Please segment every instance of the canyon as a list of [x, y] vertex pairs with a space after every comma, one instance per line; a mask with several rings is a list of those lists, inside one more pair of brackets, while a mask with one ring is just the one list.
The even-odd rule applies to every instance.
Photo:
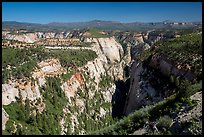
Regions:
[[[103, 97], [105, 102], [111, 103], [112, 98], [111, 98], [114, 93], [115, 87], [114, 83], [110, 83], [110, 86], [102, 90], [99, 86], [99, 82], [101, 81], [102, 77], [111, 76], [111, 78], [116, 80], [123, 79], [123, 67], [126, 63], [122, 60], [123, 54], [123, 50], [120, 44], [116, 42], [113, 37], [110, 38], [88, 38], [84, 40], [87, 42], [93, 42], [92, 46], [88, 48], [96, 52], [97, 56], [93, 61], [88, 61], [87, 64], [77, 69], [77, 73], [76, 71], [71, 77], [71, 78], [61, 83], [61, 87], [65, 94], [68, 99], [67, 104], [63, 110], [65, 114], [69, 113], [73, 116], [73, 122], [75, 119], [76, 123], [72, 123], [72, 133], [78, 125], [76, 116], [81, 114], [85, 112], [86, 108], [85, 106], [86, 100], [83, 98], [78, 97], [77, 92], [80, 88], [82, 92], [87, 92], [84, 88], [88, 89], [88, 100], [92, 99], [96, 94], [101, 94]], [[44, 61], [38, 62], [38, 69], [32, 72], [32, 78], [35, 79], [35, 82], [27, 79], [20, 79], [11, 81], [11, 79], [8, 84], [2, 84], [2, 101], [3, 105], [8, 105], [15, 102], [18, 97], [21, 96], [22, 100], [28, 99], [34, 103], [31, 104], [35, 104], [36, 100], [41, 99], [41, 103], [42, 107], [37, 108], [43, 110], [43, 106], [44, 106], [42, 93], [40, 92], [39, 88], [45, 86], [46, 82], [45, 77], [52, 77], [66, 73], [66, 69], [62, 67], [58, 59], [51, 58]], [[100, 107], [97, 116], [101, 118], [105, 117], [106, 113], [111, 113], [111, 109]], [[3, 123], [3, 129], [4, 131], [6, 122], [10, 117], [2, 107]], [[65, 134], [67, 130], [64, 122], [65, 118], [62, 118], [60, 123], [62, 130], [61, 134]], [[76, 104], [79, 109], [79, 114], [74, 113], [69, 111], [68, 107], [72, 107]], [[70, 49], [78, 50], [77, 47], [70, 47]], [[31, 39], [26, 39], [22, 42], [27, 42]], [[94, 109], [91, 113], [96, 113]], [[80, 134], [84, 133], [83, 129]], [[20, 38], [19, 37], [16, 39], [21, 40]], [[86, 76], [88, 79], [85, 79], [85, 74]], [[89, 80], [89, 79], [93, 79], [95, 81]], [[91, 89], [94, 88], [95, 90]], [[75, 100], [72, 99], [75, 98]]]
[[[61, 80], [60, 82], [60, 86], [66, 97], [66, 102], [63, 108], [59, 123], [60, 127], [60, 135], [71, 134], [87, 134], [93, 130], [81, 125], [86, 125], [83, 117], [87, 117], [88, 121], [95, 126], [97, 126], [103, 123], [104, 127], [110, 125], [112, 117], [119, 117], [126, 116], [138, 109], [142, 107], [154, 104], [163, 100], [172, 94], [165, 86], [158, 90], [152, 82], [152, 79], [156, 79], [157, 84], [160, 84], [161, 79], [150, 71], [149, 67], [145, 66], [138, 58], [141, 56], [142, 52], [149, 49], [153, 44], [162, 39], [177, 38], [176, 34], [170, 37], [166, 37], [162, 34], [157, 35], [150, 33], [119, 33], [110, 37], [102, 38], [86, 37], [86, 32], [80, 31], [74, 31], [57, 33], [51, 32], [40, 32], [20, 34], [16, 35], [6, 31], [2, 31], [3, 39], [10, 40], [15, 40], [26, 44], [24, 46], [42, 45], [43, 41], [48, 40], [44, 49], [61, 50], [82, 50], [86, 49], [94, 51], [97, 56], [94, 60], [85, 62], [87, 63], [80, 67], [75, 68], [63, 67], [58, 58], [50, 58], [37, 63], [37, 67], [32, 73], [32, 80], [27, 78], [8, 80], [8, 83], [2, 84], [2, 130], [6, 130], [6, 124], [9, 120], [9, 115], [3, 107], [17, 102], [20, 98], [25, 102], [28, 98], [31, 108], [35, 108], [37, 109], [32, 111], [32, 114], [43, 113], [46, 107], [46, 102], [44, 99], [44, 93], [43, 89], [47, 86], [47, 77], [58, 77], [71, 71], [74, 72], [69, 79]], [[173, 75], [178, 76], [182, 75], [189, 80], [195, 79], [195, 74], [190, 71], [180, 69], [170, 63], [164, 58], [153, 55], [147, 65], [159, 70], [160, 75], [168, 76]], [[90, 46], [86, 47], [78, 47], [66, 46], [61, 47], [60, 45], [72, 44], [75, 42], [83, 42], [90, 43]], [[9, 44], [6, 46], [15, 47], [15, 43], [7, 43]], [[94, 121], [99, 121], [98, 124], [94, 125]], [[39, 100], [40, 103], [36, 105]]]

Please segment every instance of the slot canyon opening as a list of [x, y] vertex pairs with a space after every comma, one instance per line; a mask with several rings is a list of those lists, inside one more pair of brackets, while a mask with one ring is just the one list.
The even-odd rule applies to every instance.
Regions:
[[125, 81], [121, 80], [115, 81], [116, 88], [114, 93], [112, 97], [111, 104], [112, 102], [112, 118], [115, 119], [119, 119], [123, 117], [124, 116], [123, 112], [125, 105], [127, 95], [129, 90], [130, 84], [130, 78], [126, 79]]

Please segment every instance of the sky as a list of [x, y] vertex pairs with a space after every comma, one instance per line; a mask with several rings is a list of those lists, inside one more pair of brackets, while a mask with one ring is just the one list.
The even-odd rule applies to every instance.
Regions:
[[39, 23], [44, 24], [52, 22], [76, 22], [96, 20], [116, 21], [123, 22], [158, 22], [166, 20], [181, 21], [187, 22], [196, 21], [202, 21], [202, 2], [2, 2], [2, 21], [13, 21], [35, 23]]

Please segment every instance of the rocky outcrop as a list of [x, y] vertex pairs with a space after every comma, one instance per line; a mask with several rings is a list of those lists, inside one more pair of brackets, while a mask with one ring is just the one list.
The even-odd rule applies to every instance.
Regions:
[[64, 72], [64, 68], [61, 67], [59, 60], [55, 59], [49, 59], [38, 63], [38, 65], [39, 69], [35, 70], [32, 75], [32, 78], [36, 80], [37, 81], [33, 81], [28, 79], [21, 79], [10, 81], [10, 83], [6, 84], [2, 84], [2, 104], [4, 105], [8, 105], [12, 102], [15, 102], [18, 97], [19, 99], [20, 95], [23, 101], [24, 100], [27, 98], [32, 101], [38, 98], [41, 98], [41, 93], [40, 95], [39, 87], [40, 87], [45, 84], [45, 77], [48, 76], [55, 76]]
[[[10, 84], [3, 84], [2, 92], [3, 98], [3, 105], [7, 105], [11, 103], [13, 100], [15, 103], [16, 99], [14, 98], [19, 98], [19, 90], [21, 90], [21, 94], [24, 100], [27, 96], [31, 101], [32, 99], [40, 97], [40, 93], [38, 89], [39, 87], [37, 86], [41, 86], [45, 84], [45, 77], [55, 76], [66, 72], [67, 71], [63, 68], [62, 68], [58, 59], [49, 59], [38, 63], [38, 65], [39, 69], [35, 70], [32, 74], [32, 77], [37, 80], [37, 83], [35, 83], [35, 87], [31, 86], [31, 82], [21, 83], [19, 82], [22, 80], [14, 81]], [[116, 42], [114, 38], [100, 38], [98, 39], [93, 39], [93, 41], [97, 42], [93, 45], [93, 49], [98, 55], [98, 57], [93, 61], [89, 61], [86, 65], [78, 69], [80, 70], [88, 72], [90, 78], [94, 78], [96, 83], [99, 83], [101, 76], [105, 74], [106, 70], [112, 64], [107, 64], [109, 59], [110, 63], [115, 63], [115, 61], [119, 62], [121, 58], [120, 57], [122, 51], [122, 47]], [[71, 94], [66, 94], [68, 98], [69, 98], [74, 95], [73, 89], [75, 91], [76, 91], [78, 87], [83, 80], [83, 78], [80, 73], [75, 73], [70, 80], [62, 84], [62, 89], [67, 93], [67, 91], [72, 91], [69, 93]], [[121, 64], [120, 66], [120, 70], [119, 68], [115, 69], [112, 68], [113, 73], [110, 73], [110, 75], [115, 75], [118, 73], [122, 74], [123, 72]], [[114, 53], [110, 55], [110, 51]]]
[[17, 40], [23, 42], [30, 43], [34, 43], [34, 42], [39, 40], [38, 35], [35, 34], [37, 33], [30, 33], [18, 35], [16, 34], [8, 34], [8, 33], [4, 35], [5, 40], [6, 39], [13, 40]]
[[191, 99], [197, 102], [197, 104], [193, 109], [189, 111], [187, 107], [185, 108], [184, 106], [183, 108], [178, 114], [178, 115], [175, 119], [175, 121], [180, 122], [187, 122], [188, 120], [188, 122], [193, 118], [191, 117], [200, 118], [202, 117], [202, 91], [196, 93], [190, 97]]
[[132, 44], [128, 43], [126, 48], [126, 52], [125, 61], [128, 63], [130, 63], [132, 59], [131, 56], [131, 45]]
[[31, 83], [31, 81], [26, 81], [28, 82], [25, 86], [24, 84], [26, 83], [21, 83], [20, 81], [17, 81], [13, 82], [9, 84], [2, 84], [2, 104], [4, 105], [8, 105], [13, 102], [16, 102], [16, 99], [19, 99], [21, 97], [22, 100], [25, 100], [27, 98], [32, 101], [38, 98], [41, 98], [41, 94], [40, 93], [38, 84], [36, 82], [33, 86]]
[[[38, 63], [38, 66], [40, 68], [33, 72], [32, 77], [35, 80], [24, 79], [20, 79], [11, 81], [7, 84], [2, 84], [2, 105], [8, 105], [13, 102], [17, 102], [15, 101], [20, 98], [23, 100], [29, 99], [31, 101], [36, 101], [36, 99], [42, 98], [42, 96], [40, 92], [39, 87], [43, 86], [45, 83], [45, 77], [48, 76], [55, 76], [62, 73], [64, 70], [61, 66], [59, 60], [55, 59], [49, 59]], [[39, 112], [42, 112], [45, 107], [39, 107]], [[4, 124], [6, 124], [6, 118], [7, 117], [2, 117], [2, 118], [5, 122]], [[37, 105], [36, 108], [38, 107]]]
[[140, 76], [141, 72], [142, 74], [143, 69], [141, 63], [139, 64], [133, 63], [131, 74], [130, 81], [130, 88], [127, 96], [126, 103], [124, 110], [124, 113], [127, 114], [128, 114], [137, 108], [137, 107], [141, 105], [140, 102], [139, 98], [143, 97], [143, 99], [145, 95], [146, 97], [146, 94], [142, 95], [139, 90], [140, 90], [139, 84]]
[[125, 46], [126, 50], [127, 58], [129, 55], [128, 51], [129, 53], [130, 51], [131, 57], [126, 59], [130, 62], [131, 61], [130, 58], [132, 59], [136, 56], [140, 55], [142, 52], [142, 51], [147, 49], [150, 48], [150, 43], [148, 39], [148, 37], [149, 33], [141, 33], [125, 32], [122, 32], [115, 34], [118, 40], [124, 44], [127, 46]]
[[173, 65], [173, 64], [163, 57], [159, 56], [152, 56], [151, 61], [150, 59], [149, 65], [154, 68], [159, 69], [163, 75], [171, 77], [170, 76], [172, 75], [180, 77], [182, 76], [186, 78], [186, 79], [191, 81], [192, 80], [197, 76], [192, 72], [189, 70], [179, 68], [179, 66], [177, 66]]
[[8, 120], [9, 120], [9, 116], [4, 109], [3, 107], [2, 110], [2, 130], [5, 130], [5, 125]]
[[142, 34], [135, 34], [134, 38], [135, 36], [135, 38], [138, 42], [139, 43], [144, 43], [144, 39]]
[[[197, 102], [197, 105], [193, 107], [193, 109], [187, 104], [182, 105], [181, 109], [178, 112], [174, 113], [173, 118], [173, 122], [171, 128], [172, 131], [174, 131], [174, 134], [179, 135], [190, 135], [188, 134], [201, 135], [202, 133], [202, 91], [199, 91], [191, 96], [190, 99]], [[191, 123], [189, 124], [182, 124], [184, 123]]]
[[123, 50], [120, 44], [116, 42], [114, 38], [112, 37], [110, 38], [98, 38], [98, 42], [102, 51], [105, 55], [110, 63], [118, 63], [120, 60], [122, 55], [121, 55]]
[[7, 105], [11, 103], [11, 102], [15, 102], [16, 101], [16, 97], [19, 98], [19, 90], [18, 89], [13, 86], [15, 85], [6, 84], [2, 84], [2, 105]]
[[81, 40], [83, 39], [83, 33], [85, 32], [77, 31], [61, 32], [60, 33], [52, 32], [24, 32], [22, 33], [16, 32], [13, 34], [7, 31], [3, 31], [2, 34], [3, 39], [15, 40], [28, 43], [33, 43], [41, 40], [50, 39], [56, 38], [57, 39], [75, 38], [77, 38]]
[[[72, 78], [66, 81], [67, 82], [62, 83], [61, 87], [63, 91], [64, 91], [66, 96], [68, 97], [69, 103], [71, 103], [71, 97], [74, 98], [78, 89], [78, 87], [80, 87], [82, 83], [79, 81], [83, 81], [83, 78], [79, 72], [75, 74], [71, 77]], [[78, 74], [78, 78], [77, 76]]]
[[[128, 93], [124, 110], [124, 114], [128, 115], [128, 114], [141, 107], [141, 106], [145, 106], [154, 103], [152, 102], [157, 102], [162, 100], [164, 98], [169, 94], [167, 90], [163, 90], [167, 92], [165, 92], [161, 93], [160, 91], [155, 89], [150, 79], [151, 79], [152, 75], [147, 75], [147, 70], [146, 66], [142, 66], [142, 62], [136, 62], [136, 61], [131, 65], [130, 72], [130, 88]], [[153, 56], [147, 64], [149, 66], [150, 66], [155, 69], [159, 70], [160, 74], [164, 76], [170, 77], [171, 75], [179, 77], [183, 76], [187, 79], [192, 81], [195, 77], [195, 76], [192, 72], [182, 69], [180, 69], [173, 65], [169, 62], [163, 58], [159, 57]], [[144, 78], [148, 76], [150, 78]], [[152, 77], [156, 77], [158, 76], [154, 76]]]
[[76, 38], [52, 38], [48, 39], [45, 39], [35, 42], [36, 45], [49, 45], [53, 46], [60, 45], [65, 45], [69, 46], [73, 44], [75, 45], [80, 43], [80, 40]]

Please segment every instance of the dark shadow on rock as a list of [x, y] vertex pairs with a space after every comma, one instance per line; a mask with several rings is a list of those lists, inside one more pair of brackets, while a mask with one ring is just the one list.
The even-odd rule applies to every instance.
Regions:
[[129, 90], [130, 84], [130, 79], [127, 79], [125, 82], [121, 80], [119, 80], [115, 82], [116, 88], [115, 92], [112, 97], [112, 117], [113, 119], [117, 118], [118, 119], [122, 118], [123, 114], [123, 110], [125, 105], [126, 97]]
[[129, 75], [130, 71], [129, 73], [130, 70], [129, 66], [126, 65], [124, 69], [124, 75], [126, 78], [130, 76]]

